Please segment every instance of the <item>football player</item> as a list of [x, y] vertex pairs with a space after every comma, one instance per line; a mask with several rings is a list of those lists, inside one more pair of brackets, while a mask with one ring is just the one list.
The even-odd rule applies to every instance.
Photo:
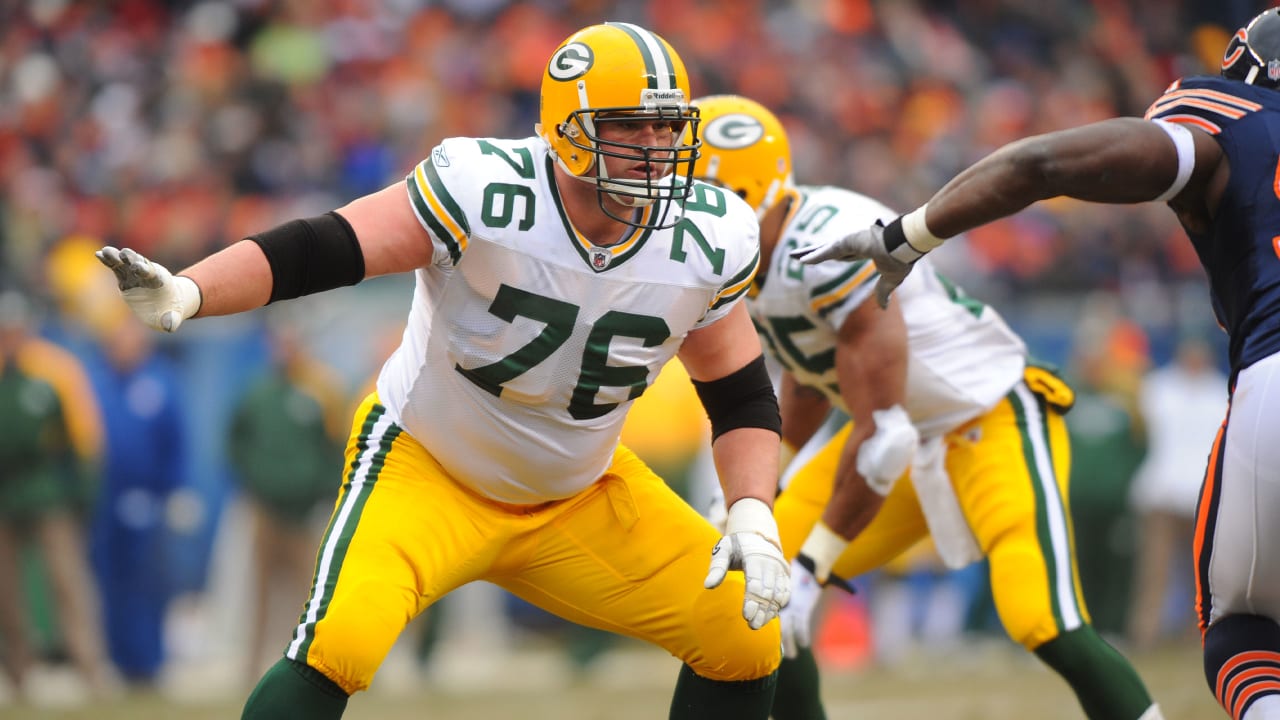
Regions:
[[[413, 272], [416, 284], [406, 331], [352, 422], [340, 495], [320, 548], [311, 594], [282, 659], [266, 673], [246, 703], [243, 718], [340, 718], [350, 694], [366, 687], [406, 623], [453, 589], [483, 579], [570, 621], [651, 641], [683, 661], [670, 711], [671, 718], [767, 718], [781, 654], [777, 612], [788, 600], [788, 573], [772, 512], [781, 420], [757, 335], [741, 301], [760, 260], [756, 216], [739, 197], [689, 178], [698, 149], [696, 114], [683, 61], [663, 39], [631, 23], [607, 23], [583, 29], [563, 41], [544, 68], [537, 135], [516, 139], [446, 138], [402, 181], [318, 217], [297, 219], [237, 242], [175, 275], [134, 252], [107, 247], [99, 252], [136, 314], [153, 327], [173, 333], [186, 318], [233, 313], [395, 272]], [[695, 383], [712, 425], [714, 454], [730, 505], [723, 537], [617, 439], [628, 409], [677, 353]]]
[[1165, 202], [1175, 212], [1208, 273], [1213, 310], [1229, 338], [1229, 407], [1209, 456], [1197, 512], [1194, 550], [1198, 618], [1204, 641], [1204, 668], [1209, 687], [1229, 715], [1237, 720], [1280, 719], [1280, 507], [1280, 443], [1273, 441], [1280, 418], [1280, 175], [1280, 8], [1261, 12], [1236, 32], [1226, 48], [1219, 76], [1192, 76], [1175, 81], [1141, 118], [1115, 118], [1010, 143], [959, 174], [920, 208], [826, 244], [797, 249], [804, 262], [872, 257], [881, 273], [876, 295], [883, 306], [896, 286], [908, 283], [918, 259], [949, 237], [1018, 211], [1039, 200], [1060, 196], [1107, 203]]
[[994, 309], [969, 296], [924, 261], [883, 312], [871, 298], [878, 272], [870, 261], [805, 265], [790, 257], [796, 247], [819, 245], [896, 214], [871, 198], [841, 188], [794, 185], [788, 139], [779, 119], [758, 103], [735, 95], [699, 99], [703, 148], [696, 175], [741, 196], [760, 213], [762, 262], [747, 305], [766, 346], [784, 369], [781, 384], [784, 444], [799, 449], [785, 471], [775, 511], [786, 555], [792, 559], [793, 598], [782, 614], [785, 655], [773, 712], [775, 720], [813, 720], [825, 717], [818, 695], [817, 669], [809, 645], [811, 616], [822, 586], [879, 568], [929, 534], [946, 564], [955, 569], [986, 557], [996, 607], [1008, 635], [1047, 664], [1069, 684], [1090, 720], [1154, 720], [1162, 717], [1132, 665], [1093, 630], [1077, 579], [1068, 502], [1069, 444], [1063, 416], [1073, 403], [1073, 391], [1052, 372], [1029, 363], [1025, 345]]

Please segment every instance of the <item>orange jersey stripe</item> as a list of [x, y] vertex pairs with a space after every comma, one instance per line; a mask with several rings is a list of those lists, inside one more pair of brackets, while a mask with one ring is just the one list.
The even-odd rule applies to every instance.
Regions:
[[1261, 104], [1227, 93], [1219, 91], [1199, 88], [1193, 88], [1167, 92], [1155, 101], [1152, 105], [1163, 105], [1180, 98], [1196, 98], [1235, 106], [1244, 110], [1253, 111], [1262, 109]]
[[1204, 609], [1207, 601], [1206, 590], [1202, 585], [1198, 564], [1208, 532], [1208, 516], [1211, 500], [1216, 491], [1216, 474], [1220, 447], [1225, 434], [1226, 424], [1225, 419], [1217, 433], [1210, 453], [1201, 495], [1198, 505], [1198, 513], [1195, 524], [1193, 547], [1197, 566], [1195, 595], [1197, 615], [1201, 620], [1201, 633], [1207, 630]]
[[1171, 122], [1175, 122], [1196, 127], [1212, 135], [1215, 135], [1221, 132], [1221, 127], [1214, 123], [1194, 115], [1179, 114], [1166, 116], [1159, 119]]
[[1169, 103], [1157, 103], [1152, 109], [1156, 113], [1175, 107], [1196, 107], [1234, 119], [1242, 117], [1249, 111], [1214, 101], [1198, 98], [1185, 97]]
[[[1275, 662], [1280, 661], [1280, 654], [1268, 651], [1250, 651], [1238, 654], [1229, 659], [1219, 671], [1217, 681], [1216, 695], [1225, 706], [1229, 698], [1239, 689], [1240, 685], [1253, 678], [1266, 676], [1275, 674], [1280, 667], [1263, 667], [1253, 668], [1243, 671], [1236, 670], [1241, 666], [1250, 662], [1269, 661]], [[1224, 685], [1227, 678], [1231, 679]]]
[[1262, 693], [1280, 691], [1280, 680], [1269, 680], [1254, 683], [1249, 686], [1236, 700], [1231, 707], [1230, 712], [1233, 718], [1241, 718], [1243, 709], [1254, 696]]

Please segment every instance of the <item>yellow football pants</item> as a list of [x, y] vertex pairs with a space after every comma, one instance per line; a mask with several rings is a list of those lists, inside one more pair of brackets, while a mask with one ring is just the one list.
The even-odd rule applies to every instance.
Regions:
[[[946, 467], [965, 516], [990, 566], [990, 582], [998, 614], [1009, 637], [1030, 650], [1089, 621], [1076, 570], [1068, 502], [1070, 447], [1063, 415], [1021, 382], [989, 412], [948, 434]], [[793, 558], [818, 519], [831, 493], [838, 460], [851, 426], [847, 421], [834, 428], [824, 427], [797, 457], [808, 457], [776, 502], [775, 509], [785, 553]], [[832, 572], [841, 578], [853, 578], [884, 565], [929, 534], [913, 484], [905, 476], [895, 483], [878, 515], [841, 555]], [[813, 443], [824, 443], [812, 454]]]
[[718, 533], [630, 451], [620, 446], [608, 471], [595, 484], [574, 497], [534, 506], [512, 506], [483, 498], [456, 482], [419, 443], [391, 422], [372, 394], [357, 411], [346, 453], [347, 473], [320, 548], [312, 591], [285, 655], [319, 670], [349, 693], [366, 688], [399, 634], [414, 617], [450, 591], [471, 581], [487, 580], [540, 607], [570, 621], [650, 641], [671, 652], [704, 678], [726, 681], [757, 679], [775, 670], [780, 662], [780, 636], [777, 622], [753, 632], [742, 617], [743, 577], [735, 572], [716, 590], [704, 590], [703, 583]]

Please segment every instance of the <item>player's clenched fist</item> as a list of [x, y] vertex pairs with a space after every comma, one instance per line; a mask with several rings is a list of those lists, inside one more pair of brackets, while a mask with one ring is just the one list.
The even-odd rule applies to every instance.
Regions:
[[710, 568], [703, 585], [709, 589], [720, 585], [729, 570], [740, 570], [744, 573], [745, 587], [743, 615], [752, 629], [759, 629], [776, 617], [789, 600], [790, 594], [789, 566], [782, 553], [776, 524], [769, 506], [756, 498], [741, 498], [729, 508], [725, 533], [713, 550]]
[[201, 293], [195, 282], [186, 277], [173, 275], [163, 266], [150, 260], [130, 249], [118, 249], [108, 246], [96, 252], [95, 256], [114, 273], [123, 297], [134, 313], [148, 326], [171, 333], [176, 331], [183, 321], [197, 313], [201, 304]]

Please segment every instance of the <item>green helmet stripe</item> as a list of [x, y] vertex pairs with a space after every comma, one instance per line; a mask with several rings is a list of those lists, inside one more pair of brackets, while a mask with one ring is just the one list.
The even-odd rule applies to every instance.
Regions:
[[634, 24], [610, 22], [606, 24], [626, 32], [636, 44], [644, 60], [650, 89], [670, 90], [677, 87], [673, 62], [664, 45], [654, 34]]

